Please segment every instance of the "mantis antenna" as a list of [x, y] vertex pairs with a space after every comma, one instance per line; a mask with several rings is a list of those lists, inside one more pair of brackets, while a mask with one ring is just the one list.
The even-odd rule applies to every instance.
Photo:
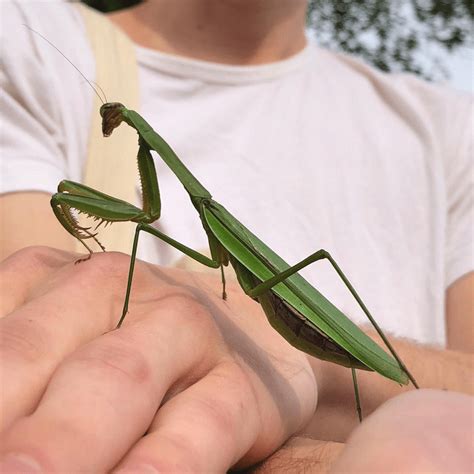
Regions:
[[[107, 101], [106, 95], [100, 86], [94, 82], [88, 79], [76, 65], [56, 46], [49, 40], [43, 35], [37, 31], [26, 24], [22, 25], [32, 32], [40, 37], [45, 41], [52, 47], [60, 54], [61, 54], [66, 61], [79, 73], [90, 86], [98, 97], [102, 104], [105, 104]], [[102, 92], [102, 96], [99, 94], [98, 89]]]

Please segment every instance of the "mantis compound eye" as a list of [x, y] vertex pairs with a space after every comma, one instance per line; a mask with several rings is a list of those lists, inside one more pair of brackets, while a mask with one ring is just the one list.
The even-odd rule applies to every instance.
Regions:
[[104, 137], [109, 137], [112, 133], [115, 128], [118, 127], [123, 120], [122, 110], [125, 108], [122, 104], [117, 102], [111, 103], [106, 103], [100, 107], [100, 114], [102, 118], [102, 132]]

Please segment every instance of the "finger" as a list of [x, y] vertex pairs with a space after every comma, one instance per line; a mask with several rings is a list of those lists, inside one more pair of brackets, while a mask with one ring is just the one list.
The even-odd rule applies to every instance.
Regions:
[[71, 264], [62, 268], [54, 274], [57, 283], [48, 283], [52, 287], [44, 290], [44, 294], [36, 297], [0, 320], [0, 357], [3, 380], [9, 381], [2, 386], [2, 395], [0, 401], [0, 429], [4, 429], [17, 417], [31, 412], [42, 393], [52, 372], [62, 359], [80, 345], [113, 328], [120, 312], [120, 298], [125, 288], [125, 281], [121, 273], [126, 274], [129, 259], [98, 255], [92, 261], [77, 265]]
[[224, 362], [210, 372], [206, 377], [168, 401], [159, 411], [149, 431], [132, 449], [118, 467], [118, 472], [225, 472], [247, 453], [255, 442], [262, 428], [260, 415], [257, 410], [258, 405], [248, 377], [236, 362]]
[[151, 423], [165, 393], [173, 385], [188, 385], [210, 370], [216, 351], [208, 348], [220, 346], [216, 334], [209, 336], [207, 327], [211, 324], [203, 309], [173, 296], [160, 302], [159, 309], [149, 317], [102, 336], [76, 351], [57, 369], [37, 409], [32, 415], [17, 422], [6, 435], [3, 444], [3, 451], [17, 453], [35, 460], [44, 472], [103, 472], [113, 467], [136, 440], [140, 438]]
[[0, 318], [11, 312], [27, 300], [30, 293], [39, 283], [63, 266], [71, 262], [73, 257], [71, 253], [45, 247], [29, 247], [15, 253], [0, 263], [0, 285], [2, 296], [0, 300]]

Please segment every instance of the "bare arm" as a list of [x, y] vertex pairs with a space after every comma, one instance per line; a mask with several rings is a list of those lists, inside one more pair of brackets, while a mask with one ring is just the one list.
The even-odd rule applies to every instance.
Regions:
[[[315, 439], [297, 437], [293, 438], [254, 472], [272, 472], [272, 469], [291, 465], [296, 472], [306, 472], [311, 465], [314, 472], [326, 473], [340, 455], [344, 446], [340, 441], [345, 441], [350, 433], [358, 426], [355, 410], [351, 376], [347, 369], [310, 358], [310, 362], [317, 378], [319, 397], [318, 408], [311, 422], [304, 431], [304, 435]], [[455, 281], [446, 292], [447, 350], [441, 350], [419, 345], [405, 341], [393, 341], [396, 349], [413, 372], [422, 388], [439, 388], [450, 391], [474, 394], [472, 379], [474, 339], [473, 321], [474, 307], [474, 271]], [[413, 389], [413, 387], [403, 388], [375, 374], [359, 371], [359, 381], [365, 417], [388, 400], [402, 393]]]
[[446, 296], [447, 339], [447, 344], [448, 348], [459, 351], [470, 352], [474, 352], [474, 272], [470, 272], [457, 280], [448, 288]]
[[[470, 394], [474, 394], [474, 387], [472, 381], [474, 333], [472, 320], [474, 273], [472, 272], [453, 283], [447, 290], [447, 318], [448, 349], [443, 350], [402, 340], [393, 340], [395, 347], [416, 378], [421, 388], [435, 388]], [[313, 420], [306, 431], [309, 435], [321, 439], [344, 441], [357, 424], [353, 398], [353, 391], [350, 372], [346, 369], [311, 358], [310, 362], [317, 377], [319, 390], [319, 404]], [[363, 408], [365, 417], [387, 400], [414, 387], [401, 387], [371, 372], [358, 371]], [[371, 332], [371, 337], [377, 337]]]
[[60, 225], [51, 210], [49, 202], [50, 198], [48, 194], [40, 192], [20, 192], [11, 193], [0, 196], [0, 261], [16, 251], [22, 248], [34, 245], [44, 245], [65, 250], [74, 250], [74, 240]]
[[381, 407], [354, 430], [346, 444], [329, 441], [321, 441], [298, 437], [292, 438], [277, 452], [252, 472], [261, 473], [281, 472], [302, 473], [334, 473], [389, 472], [470, 472], [474, 460], [469, 436], [465, 435], [471, 431], [472, 397], [451, 391], [433, 390], [412, 390], [390, 400]]

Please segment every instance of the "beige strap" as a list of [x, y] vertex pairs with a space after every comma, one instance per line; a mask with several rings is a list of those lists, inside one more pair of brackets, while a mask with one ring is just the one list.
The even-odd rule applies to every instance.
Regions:
[[[99, 109], [102, 104], [96, 96], [93, 108], [92, 126], [89, 138], [87, 159], [84, 170], [83, 183], [93, 188], [136, 205], [138, 200], [137, 189], [137, 172], [136, 157], [138, 148], [137, 133], [131, 128], [123, 125], [115, 130], [111, 137], [107, 138], [102, 137]], [[137, 109], [139, 104], [138, 70], [134, 45], [128, 37], [115, 26], [106, 16], [95, 11], [81, 3], [76, 4], [83, 17], [87, 32], [96, 61], [96, 75], [95, 82], [104, 90], [108, 101], [119, 101], [131, 109]], [[130, 253], [136, 224], [128, 222], [120, 222], [100, 228], [98, 238], [107, 250]], [[83, 220], [81, 215], [80, 223], [86, 227], [91, 225], [91, 221]], [[76, 251], [83, 252], [85, 248], [77, 241]]]

